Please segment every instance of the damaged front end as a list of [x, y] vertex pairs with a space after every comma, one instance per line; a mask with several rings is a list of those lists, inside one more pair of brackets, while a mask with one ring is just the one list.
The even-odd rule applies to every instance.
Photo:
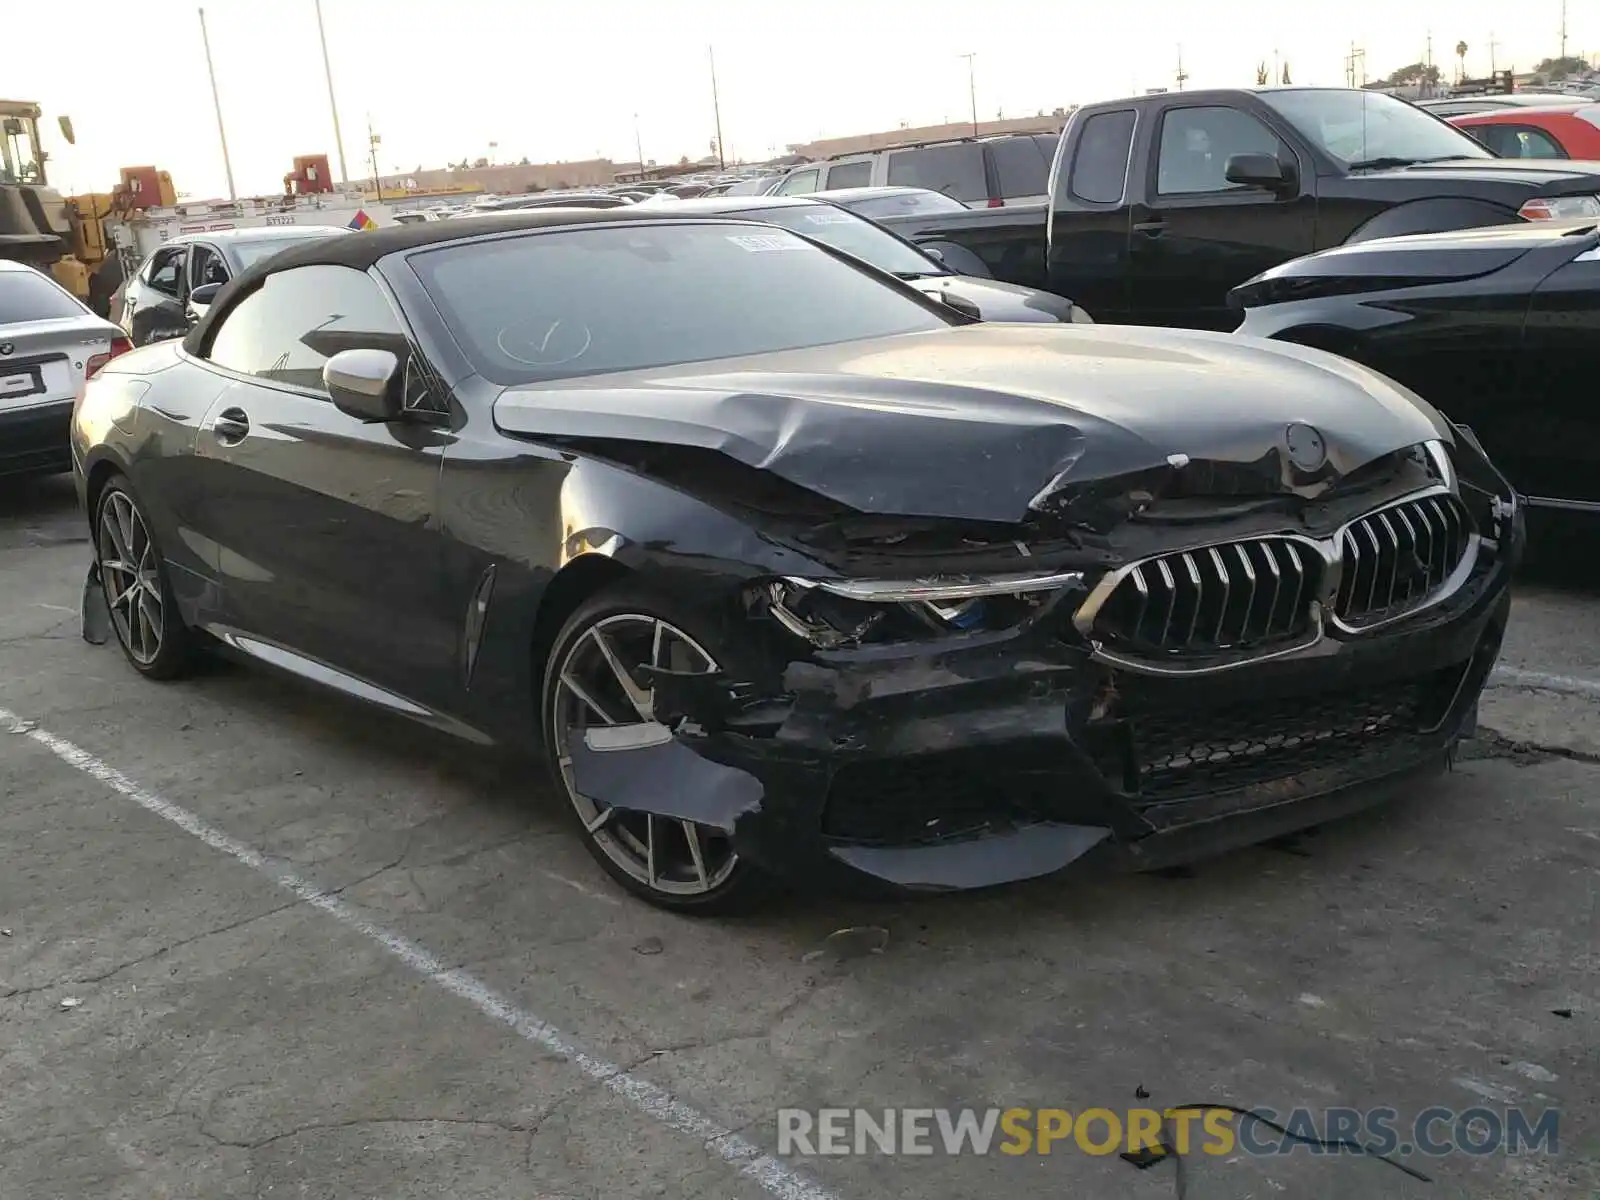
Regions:
[[908, 889], [968, 889], [1046, 875], [1080, 861], [1154, 867], [1289, 832], [1368, 805], [1443, 767], [1457, 739], [1471, 731], [1478, 696], [1497, 655], [1509, 604], [1508, 579], [1523, 539], [1516, 498], [1470, 444], [1435, 441], [1388, 454], [1345, 474], [1169, 460], [1164, 467], [1042, 489], [1026, 522], [1008, 526], [819, 510], [783, 535], [838, 575], [757, 577], [742, 584], [734, 626], [761, 648], [770, 672], [693, 674], [643, 667], [634, 681], [649, 694], [653, 721], [630, 732], [594, 728], [569, 750], [574, 788], [601, 804], [700, 823], [728, 833], [740, 855], [787, 877], [840, 886], [865, 879]]

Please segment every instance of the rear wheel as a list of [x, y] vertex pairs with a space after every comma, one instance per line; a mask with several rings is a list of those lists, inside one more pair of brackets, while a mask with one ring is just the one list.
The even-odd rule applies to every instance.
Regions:
[[115, 476], [103, 487], [96, 504], [95, 539], [99, 576], [110, 614], [110, 622], [125, 656], [136, 670], [150, 679], [171, 679], [183, 674], [193, 658], [193, 637], [180, 619], [160, 553], [150, 533], [149, 524], [125, 477]]
[[609, 806], [581, 793], [573, 783], [570, 748], [595, 726], [635, 727], [642, 733], [655, 728], [650, 690], [639, 682], [637, 669], [646, 664], [687, 672], [710, 672], [735, 667], [736, 656], [702, 617], [629, 581], [604, 589], [573, 613], [556, 639], [546, 668], [543, 703], [545, 741], [555, 783], [565, 796], [588, 849], [604, 869], [626, 889], [656, 905], [678, 911], [710, 915], [742, 911], [752, 906], [770, 890], [770, 880], [738, 855], [726, 831], [689, 821]]

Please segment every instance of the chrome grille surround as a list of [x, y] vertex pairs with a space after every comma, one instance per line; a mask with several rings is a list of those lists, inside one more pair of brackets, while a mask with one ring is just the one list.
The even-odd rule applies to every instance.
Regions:
[[1469, 514], [1451, 495], [1438, 493], [1400, 499], [1348, 524], [1339, 531], [1340, 581], [1333, 600], [1334, 625], [1349, 633], [1372, 629], [1411, 614], [1450, 580], [1457, 567], [1467, 558], [1474, 534]]
[[[1110, 572], [1097, 583], [1074, 616], [1074, 627], [1093, 645], [1095, 658], [1147, 674], [1212, 673], [1300, 652], [1321, 640], [1330, 626], [1345, 635], [1362, 635], [1446, 601], [1471, 577], [1483, 541], [1450, 484], [1435, 484], [1383, 505], [1345, 523], [1325, 539], [1289, 533], [1255, 536], [1142, 558]], [[1273, 592], [1268, 589], [1268, 561], [1280, 569]], [[1292, 602], [1280, 599], [1294, 567]]]
[[1263, 536], [1161, 555], [1134, 564], [1098, 614], [1097, 628], [1117, 641], [1155, 654], [1215, 653], [1305, 637], [1315, 626], [1310, 601], [1319, 596], [1326, 564], [1319, 546], [1287, 536]]

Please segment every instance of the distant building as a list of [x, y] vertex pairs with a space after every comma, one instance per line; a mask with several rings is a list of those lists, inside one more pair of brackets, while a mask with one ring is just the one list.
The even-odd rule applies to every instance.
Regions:
[[[721, 166], [715, 156], [706, 156], [697, 161], [681, 160], [675, 163], [660, 164], [652, 161], [642, 165], [635, 161], [622, 162], [613, 164], [613, 178], [616, 183], [632, 183], [648, 180], [661, 180], [688, 174], [720, 171]], [[727, 167], [732, 170], [735, 165], [730, 162]]]
[[[955, 139], [974, 136], [974, 126], [970, 120], [922, 127], [910, 127], [869, 134], [824, 139], [787, 146], [791, 152], [809, 159], [822, 159], [837, 155], [857, 153], [910, 143]], [[1031, 117], [979, 121], [976, 128], [977, 136], [991, 136], [1005, 134], [1056, 133], [1061, 129], [1073, 109], [1069, 108]]]
[[613, 183], [616, 167], [608, 158], [574, 162], [431, 169], [383, 175], [381, 182], [383, 191], [398, 196], [407, 191], [477, 190], [494, 194], [513, 194], [555, 188], [607, 185]]
[[1503, 71], [1496, 77], [1473, 78], [1451, 82], [1442, 77], [1435, 85], [1422, 82], [1399, 85], [1392, 85], [1382, 80], [1370, 82], [1362, 85], [1365, 90], [1379, 91], [1409, 100], [1425, 100], [1451, 96], [1472, 95], [1505, 91], [1504, 77], [1510, 74], [1513, 91], [1565, 91], [1561, 86], [1547, 85], [1541, 76], [1533, 72], [1517, 72]]

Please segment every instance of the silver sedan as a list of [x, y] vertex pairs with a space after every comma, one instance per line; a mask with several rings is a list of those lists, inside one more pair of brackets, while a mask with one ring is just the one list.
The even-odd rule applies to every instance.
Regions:
[[0, 260], [0, 477], [55, 474], [72, 468], [68, 436], [74, 402], [88, 380], [114, 356], [133, 348], [121, 328], [99, 317], [45, 273], [19, 263]]

